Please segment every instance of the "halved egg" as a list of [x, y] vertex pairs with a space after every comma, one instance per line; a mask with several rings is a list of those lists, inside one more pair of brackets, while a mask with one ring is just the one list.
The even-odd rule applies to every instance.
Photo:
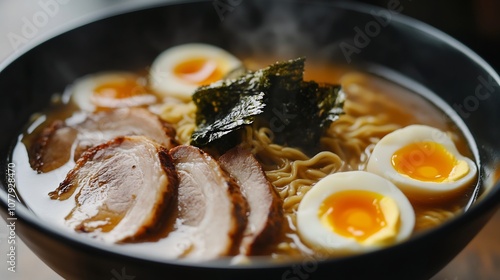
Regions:
[[155, 103], [157, 99], [155, 95], [147, 92], [145, 79], [137, 75], [126, 72], [103, 72], [95, 74], [89, 75], [76, 80], [69, 90], [70, 100], [80, 108], [87, 111], [94, 111], [98, 108], [116, 108], [141, 106]]
[[414, 229], [415, 217], [414, 211], [410, 203], [403, 193], [391, 182], [377, 175], [363, 171], [350, 171], [348, 172], [341, 172], [326, 176], [317, 183], [304, 195], [297, 212], [297, 229], [302, 240], [310, 246], [316, 249], [339, 254], [365, 252], [399, 242], [408, 238]]
[[407, 196], [420, 200], [434, 200], [444, 198], [458, 194], [471, 184], [476, 177], [477, 169], [475, 163], [470, 159], [460, 154], [452, 140], [445, 132], [429, 126], [421, 125], [412, 125], [397, 130], [382, 138], [376, 145], [368, 161], [366, 170], [384, 177], [399, 187]]
[[191, 96], [199, 86], [207, 85], [216, 81], [223, 79], [228, 73], [242, 65], [240, 60], [228, 52], [218, 47], [206, 44], [195, 43], [176, 46], [168, 49], [161, 53], [155, 60], [152, 65], [150, 73], [150, 84], [152, 89], [164, 96], [170, 96], [185, 100], [189, 100]]

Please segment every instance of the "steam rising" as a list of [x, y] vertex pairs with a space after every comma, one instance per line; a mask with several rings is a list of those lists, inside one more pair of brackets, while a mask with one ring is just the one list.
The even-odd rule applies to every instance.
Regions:
[[292, 4], [281, 1], [247, 1], [241, 6], [236, 8], [222, 23], [222, 27], [234, 37], [229, 49], [249, 55], [260, 55], [271, 56], [277, 59], [288, 59], [300, 56], [333, 56], [337, 53], [341, 55], [337, 42], [329, 42], [330, 34], [335, 31], [336, 25], [335, 23], [342, 15], [329, 9], [325, 9], [325, 5], [316, 5], [312, 3]]

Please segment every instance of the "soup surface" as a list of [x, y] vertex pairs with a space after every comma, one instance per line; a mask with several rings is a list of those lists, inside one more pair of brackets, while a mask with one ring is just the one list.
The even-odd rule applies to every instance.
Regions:
[[[390, 81], [359, 70], [316, 62], [307, 61], [303, 80], [341, 85], [346, 98], [343, 108], [344, 113], [324, 130], [318, 143], [311, 143], [312, 152], [274, 142], [276, 129], [294, 115], [278, 114], [274, 128], [257, 121], [242, 128], [238, 145], [253, 154], [277, 196], [283, 217], [280, 228], [259, 255], [265, 255], [277, 260], [309, 257], [329, 257], [360, 252], [345, 245], [335, 249], [315, 245], [301, 229], [297, 219], [302, 200], [315, 185], [332, 174], [354, 171], [365, 171], [376, 146], [384, 137], [403, 128], [417, 124], [439, 129], [450, 139], [460, 154], [471, 159], [472, 154], [463, 133], [447, 115], [430, 101], [404, 87], [396, 81]], [[32, 151], [44, 130], [58, 120], [69, 126], [81, 123], [88, 114], [81, 104], [67, 94], [58, 98], [53, 107], [35, 116], [15, 147], [12, 158], [18, 169], [18, 190], [26, 205], [43, 220], [59, 230], [81, 235], [84, 238], [99, 238], [100, 233], [111, 231], [113, 227], [109, 228], [90, 227], [88, 220], [84, 230], [73, 225], [71, 215], [75, 216], [75, 208], [88, 202], [81, 199], [84, 195], [78, 188], [66, 194], [59, 189], [67, 198], [49, 196], [67, 179], [68, 174], [75, 166], [75, 144], [71, 142], [67, 147], [72, 151], [67, 156], [51, 161], [53, 168], [47, 162], [44, 167], [52, 170], [37, 172], [30, 163], [33, 159]], [[333, 209], [347, 208], [344, 228], [334, 221], [333, 231], [343, 238], [329, 243], [341, 243], [354, 240], [362, 246], [371, 239], [358, 233], [353, 227], [370, 227], [365, 231], [372, 235], [391, 224], [392, 206], [398, 209], [393, 227], [397, 233], [405, 216], [397, 201], [387, 200], [374, 210], [360, 211], [383, 198], [365, 191], [356, 191], [347, 206], [336, 200], [349, 194], [328, 196]], [[189, 145], [193, 133], [197, 128], [197, 107], [193, 100], [182, 95], [166, 96], [153, 86], [146, 75], [133, 73], [141, 84], [142, 88], [127, 84], [121, 89], [134, 88], [136, 94], [129, 98], [141, 99], [134, 106], [146, 108], [176, 130], [175, 145]], [[182, 258], [191, 253], [189, 246], [207, 246], [183, 239], [182, 234], [192, 229], [177, 218], [186, 207], [196, 207], [207, 202], [193, 199], [192, 203], [174, 202], [167, 215], [161, 215], [161, 229], [136, 238], [103, 243], [124, 247], [132, 252], [142, 252], [162, 258]], [[411, 235], [435, 227], [461, 212], [470, 199], [476, 183], [475, 179], [449, 194], [433, 194], [413, 196], [403, 188], [414, 212]], [[215, 72], [219, 75], [222, 70], [206, 61], [195, 57], [181, 64], [182, 70], [176, 69], [196, 83], [196, 88], [203, 83], [204, 76], [211, 83]], [[121, 94], [105, 89], [114, 85], [110, 83], [98, 86], [94, 104], [109, 104], [106, 98], [122, 98]], [[387, 236], [372, 240], [376, 246], [383, 246], [399, 242], [396, 236], [386, 232]], [[247, 68], [258, 69], [265, 67], [267, 61], [263, 59], [247, 59], [242, 62]], [[348, 206], [358, 202], [359, 197], [366, 197], [368, 206], [361, 206], [353, 213]], [[379, 226], [371, 226], [369, 211], [376, 211]], [[217, 257], [251, 254], [237, 250]], [[427, 166], [418, 170], [427, 174], [433, 174], [434, 170]], [[204, 150], [216, 159], [221, 155], [209, 149]], [[458, 156], [451, 154], [452, 165], [461, 160]], [[459, 180], [467, 171], [453, 171]], [[98, 106], [89, 110], [102, 110]], [[367, 246], [367, 251], [377, 247]], [[352, 181], [353, 186], [362, 182]], [[71, 133], [63, 140], [72, 138]]]

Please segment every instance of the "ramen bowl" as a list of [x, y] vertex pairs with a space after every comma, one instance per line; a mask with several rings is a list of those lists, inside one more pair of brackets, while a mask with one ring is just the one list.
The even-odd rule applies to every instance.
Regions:
[[[15, 232], [41, 260], [63, 277], [69, 279], [108, 279], [120, 277], [124, 279], [186, 278], [235, 279], [429, 279], [455, 257], [481, 229], [495, 212], [500, 200], [499, 168], [500, 158], [500, 131], [494, 121], [500, 119], [500, 79], [491, 67], [471, 50], [447, 35], [418, 21], [399, 15], [400, 7], [377, 8], [358, 4], [337, 4], [324, 2], [256, 1], [199, 1], [141, 7], [125, 7], [104, 11], [75, 25], [68, 26], [56, 36], [47, 39], [42, 43], [22, 49], [0, 65], [0, 110], [2, 117], [0, 147], [3, 174], [0, 189], [1, 214], [9, 222], [15, 222]], [[437, 95], [436, 104], [453, 119], [461, 129], [471, 132], [467, 135], [473, 157], [479, 168], [477, 188], [470, 196], [463, 212], [434, 228], [417, 234], [408, 240], [379, 250], [350, 256], [321, 259], [308, 258], [291, 262], [271, 262], [264, 258], [258, 258], [247, 264], [233, 264], [224, 259], [198, 263], [159, 259], [146, 251], [130, 253], [119, 246], [109, 246], [59, 230], [38, 217], [22, 199], [15, 196], [16, 165], [10, 152], [33, 114], [49, 106], [52, 94], [62, 92], [66, 86], [84, 75], [111, 69], [134, 71], [146, 69], [161, 52], [171, 46], [193, 42], [202, 42], [222, 47], [239, 57], [269, 57], [276, 59], [304, 56], [362, 69], [391, 80], [404, 81], [404, 86], [426, 97]]]

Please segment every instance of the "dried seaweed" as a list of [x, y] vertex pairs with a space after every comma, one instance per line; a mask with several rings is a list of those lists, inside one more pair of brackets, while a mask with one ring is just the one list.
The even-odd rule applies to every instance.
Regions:
[[251, 124], [257, 119], [273, 131], [276, 143], [305, 149], [315, 145], [326, 128], [343, 113], [344, 94], [338, 85], [320, 84], [313, 81], [303, 81], [303, 75], [305, 59], [299, 58], [283, 62], [279, 62], [254, 72], [247, 72], [238, 78], [216, 82], [208, 86], [200, 87], [193, 96], [194, 102], [197, 106], [196, 122], [198, 127], [192, 135], [192, 144], [203, 147], [211, 145], [227, 135], [239, 130], [243, 126]]

